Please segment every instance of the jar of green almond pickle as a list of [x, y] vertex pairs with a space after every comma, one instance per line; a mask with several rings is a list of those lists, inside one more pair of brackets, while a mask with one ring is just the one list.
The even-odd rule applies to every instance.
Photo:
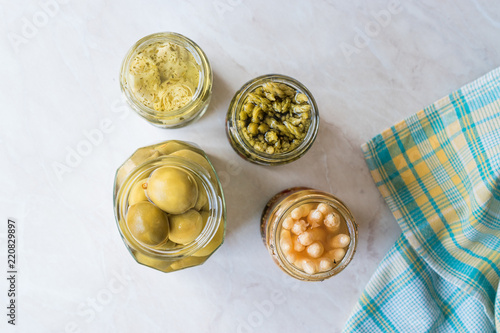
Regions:
[[226, 118], [226, 132], [232, 148], [243, 158], [254, 163], [264, 165], [278, 165], [292, 162], [303, 156], [312, 145], [316, 138], [319, 126], [319, 117], [318, 108], [310, 91], [298, 81], [288, 76], [276, 74], [270, 74], [258, 77], [244, 84], [242, 88], [237, 91], [230, 104]]
[[114, 185], [114, 209], [118, 230], [129, 252], [138, 263], [165, 272], [170, 272], [202, 264], [220, 247], [224, 240], [226, 217], [226, 208], [221, 185], [214, 168], [204, 151], [194, 144], [172, 140], [150, 146], [139, 148], [117, 169]]

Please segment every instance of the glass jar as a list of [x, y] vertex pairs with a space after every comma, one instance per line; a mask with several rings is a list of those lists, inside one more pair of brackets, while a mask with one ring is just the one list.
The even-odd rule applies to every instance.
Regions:
[[[164, 128], [176, 128], [185, 126], [199, 118], [204, 114], [208, 107], [211, 97], [212, 91], [213, 77], [212, 70], [206, 55], [198, 45], [191, 40], [184, 36], [176, 33], [168, 32], [152, 34], [141, 39], [132, 46], [127, 53], [122, 63], [120, 75], [120, 83], [121, 89], [128, 103], [134, 111], [154, 125]], [[138, 99], [132, 90], [128, 74], [130, 70], [131, 64], [137, 55], [147, 47], [156, 43], [166, 43], [168, 42], [184, 48], [191, 53], [199, 68], [199, 81], [191, 100], [185, 105], [173, 111], [159, 111], [151, 107], [147, 106]]]
[[[226, 209], [222, 188], [214, 168], [205, 153], [196, 145], [185, 142], [172, 140], [139, 149], [125, 161], [123, 165], [117, 170], [114, 185], [114, 208], [117, 225], [121, 236], [127, 248], [136, 261], [141, 264], [166, 272], [170, 272], [204, 263], [217, 249], [223, 242], [225, 233]], [[197, 188], [202, 189], [208, 198], [199, 211], [205, 222], [200, 234], [192, 241], [184, 245], [172, 243], [170, 239], [160, 244], [152, 246], [145, 243], [135, 237], [127, 222], [127, 213], [129, 209], [129, 198], [134, 185], [145, 179], [149, 180], [150, 175], [157, 169], [166, 166], [176, 168], [187, 172], [198, 183]], [[168, 214], [170, 233], [172, 235], [172, 215]], [[144, 200], [152, 202], [150, 198], [145, 196]]]
[[[339, 273], [349, 264], [356, 250], [357, 240], [358, 236], [356, 223], [349, 209], [338, 199], [334, 196], [328, 193], [304, 187], [297, 187], [284, 190], [275, 195], [267, 204], [263, 212], [261, 220], [261, 235], [264, 243], [276, 264], [287, 274], [297, 279], [305, 281], [321, 281], [331, 277]], [[284, 229], [284, 224], [285, 220], [296, 208], [310, 204], [314, 207], [322, 203], [328, 205], [329, 209], [340, 217], [340, 227], [335, 234], [347, 234], [350, 239], [344, 250], [345, 254], [342, 259], [337, 262], [333, 261], [333, 267], [313, 273], [309, 272], [297, 266], [295, 262], [291, 262], [291, 260], [298, 260], [299, 256], [306, 258], [309, 249], [305, 247], [296, 252], [293, 244], [291, 249], [292, 256], [283, 249], [282, 237]], [[324, 243], [331, 243], [334, 234], [325, 237]], [[291, 232], [290, 233], [296, 240], [300, 237]], [[310, 217], [302, 217], [306, 221]], [[323, 259], [317, 258], [316, 263]], [[326, 256], [326, 244], [324, 255]]]
[[[256, 78], [244, 84], [240, 90], [238, 90], [230, 103], [226, 118], [226, 133], [233, 149], [244, 159], [257, 164], [266, 165], [279, 165], [288, 163], [296, 160], [305, 154], [312, 145], [316, 138], [319, 126], [319, 115], [317, 106], [315, 100], [309, 90], [303, 84], [292, 78], [284, 75], [274, 74], [268, 74]], [[297, 92], [305, 95], [311, 107], [310, 112], [310, 124], [304, 137], [298, 146], [288, 151], [277, 153], [270, 153], [256, 149], [251, 145], [238, 125], [239, 117], [238, 115], [242, 109], [249, 94], [268, 82], [272, 82], [285, 84], [292, 88]]]

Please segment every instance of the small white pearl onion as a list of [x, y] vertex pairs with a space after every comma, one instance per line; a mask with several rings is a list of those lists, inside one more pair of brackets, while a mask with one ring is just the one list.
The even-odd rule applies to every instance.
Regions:
[[330, 246], [333, 248], [343, 248], [348, 246], [350, 242], [350, 236], [345, 234], [339, 234], [335, 236], [330, 240]]
[[302, 252], [305, 248], [305, 246], [298, 241], [298, 237], [297, 236], [293, 236], [293, 239], [292, 239], [294, 247], [294, 250], [298, 252]]
[[320, 203], [317, 208], [324, 216], [326, 216], [331, 213], [333, 212], [333, 208], [327, 204], [323, 203]]
[[302, 216], [303, 211], [302, 207], [298, 207], [294, 209], [293, 209], [290, 215], [291, 215], [292, 218], [296, 220], [300, 219]]
[[302, 269], [308, 274], [315, 274], [317, 271], [316, 263], [313, 260], [309, 259], [304, 259], [302, 262]]
[[313, 258], [318, 258], [323, 254], [324, 250], [323, 244], [319, 242], [315, 242], [313, 243], [307, 247], [307, 253]]
[[339, 218], [338, 214], [333, 213], [330, 213], [325, 217], [324, 222], [325, 226], [331, 231], [335, 231], [339, 228], [340, 224], [340, 216]]
[[292, 217], [288, 216], [289, 217], [286, 217], [282, 224], [283, 228], [289, 230], [293, 227], [294, 222], [295, 222]]
[[323, 219], [323, 215], [319, 210], [315, 209], [316, 210], [311, 210], [307, 217], [307, 222], [311, 224], [313, 228], [318, 227], [321, 223]]
[[338, 249], [334, 249], [327, 252], [326, 256], [335, 262], [336, 264], [340, 262], [344, 257], [346, 252], [345, 250], [341, 248], [336, 248]]
[[291, 230], [293, 234], [299, 235], [305, 232], [308, 224], [304, 220], [300, 220], [295, 222]]
[[325, 272], [331, 270], [334, 266], [334, 264], [332, 260], [328, 258], [320, 258], [319, 261], [318, 265], [320, 273], [321, 272]]
[[289, 252], [292, 248], [292, 242], [290, 232], [287, 230], [283, 230], [281, 231], [280, 244], [281, 248], [283, 252]]
[[300, 234], [298, 238], [299, 242], [305, 246], [309, 246], [311, 244], [316, 241], [324, 241], [326, 235], [325, 231], [321, 228], [313, 228], [315, 229], [308, 230], [301, 234]]
[[296, 261], [297, 257], [296, 253], [292, 252], [286, 252], [284, 253], [286, 258], [290, 263], [294, 263]]
[[292, 210], [291, 215], [291, 217], [297, 220], [303, 217], [306, 217], [309, 213], [312, 208], [312, 205], [310, 204], [304, 204]]
[[299, 235], [298, 240], [302, 245], [307, 246], [308, 246], [314, 242], [313, 236], [311, 232], [309, 231], [307, 231]]

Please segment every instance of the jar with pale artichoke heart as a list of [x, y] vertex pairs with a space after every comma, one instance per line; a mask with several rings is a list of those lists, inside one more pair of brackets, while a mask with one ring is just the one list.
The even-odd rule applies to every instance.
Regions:
[[194, 144], [172, 140], [139, 149], [126, 160], [116, 173], [114, 187], [114, 204], [115, 216], [119, 232], [129, 252], [138, 263], [166, 272], [170, 272], [204, 263], [220, 246], [224, 240], [226, 217], [225, 203], [221, 185], [215, 170], [204, 151]]
[[122, 63], [120, 75], [120, 83], [122, 92], [131, 108], [151, 123], [162, 128], [173, 128], [185, 126], [202, 116], [207, 109], [211, 98], [213, 78], [212, 70], [207, 57], [201, 48], [190, 39], [182, 35], [170, 32], [152, 34], [143, 38], [133, 45], [127, 53]]

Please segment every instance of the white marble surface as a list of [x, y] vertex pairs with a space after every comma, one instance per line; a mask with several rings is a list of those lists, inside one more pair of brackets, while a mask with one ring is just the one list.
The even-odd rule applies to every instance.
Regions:
[[[243, 0], [191, 1], [58, 1], [58, 8], [42, 5], [51, 1], [5, 1], [0, 1], [0, 97], [2, 102], [0, 128], [1, 171], [0, 176], [0, 276], [6, 274], [6, 219], [15, 218], [18, 224], [18, 315], [16, 327], [6, 324], [7, 280], [0, 278], [0, 332], [312, 332], [339, 332], [373, 271], [401, 232], [373, 183], [359, 147], [364, 141], [464, 84], [500, 65], [500, 4], [496, 1], [331, 1], [255, 1]], [[166, 275], [136, 264], [126, 250], [117, 231], [112, 210], [112, 185], [115, 168], [138, 147], [169, 139], [181, 139], [199, 143], [212, 158], [224, 184], [228, 210], [227, 237], [223, 246], [205, 265]], [[285, 187], [305, 185], [331, 192], [344, 200], [352, 210], [359, 224], [359, 247], [352, 263], [341, 275], [321, 283], [301, 283], [287, 277], [275, 266], [261, 241], [258, 226], [262, 208], [270, 197]], [[164, 130], [153, 127], [122, 104], [117, 72], [125, 52], [139, 38], [158, 31], [175, 31], [190, 37], [202, 47], [210, 59], [215, 75], [213, 100], [207, 113], [200, 121], [180, 130]], [[282, 73], [297, 78], [311, 90], [319, 106], [322, 119], [318, 138], [312, 149], [300, 160], [284, 167], [263, 167], [244, 162], [232, 150], [224, 134], [224, 116], [232, 95], [245, 81], [266, 73]], [[70, 150], [85, 149], [87, 134], [101, 131], [102, 121], [109, 127], [95, 143], [59, 177], [53, 163], [66, 163]], [[372, 14], [387, 13], [379, 17], [380, 25]]]

